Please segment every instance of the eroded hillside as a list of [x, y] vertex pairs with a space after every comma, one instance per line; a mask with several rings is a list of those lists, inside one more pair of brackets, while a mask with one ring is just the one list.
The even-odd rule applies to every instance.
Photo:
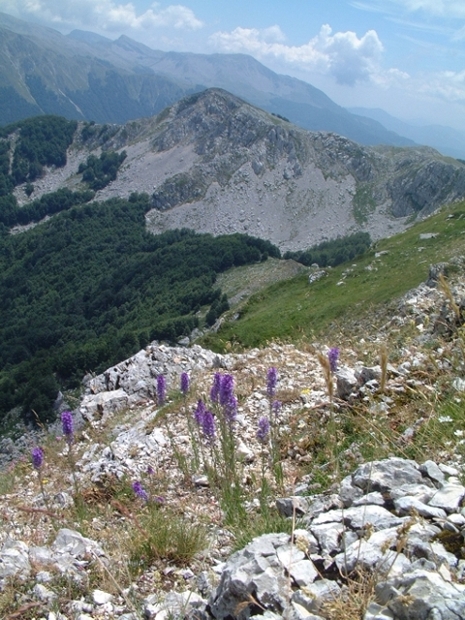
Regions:
[[77, 167], [91, 154], [98, 155], [104, 150], [126, 151], [126, 158], [116, 179], [95, 195], [98, 200], [117, 196], [127, 197], [134, 192], [147, 192], [151, 197], [153, 208], [147, 216], [148, 229], [157, 233], [173, 228], [186, 227], [215, 234], [242, 232], [270, 240], [284, 250], [302, 249], [326, 239], [360, 230], [368, 230], [374, 239], [388, 236], [404, 228], [416, 217], [426, 216], [445, 203], [465, 196], [465, 164], [443, 156], [430, 148], [364, 147], [332, 133], [308, 132], [252, 106], [222, 90], [212, 89], [182, 100], [155, 117], [131, 122], [123, 126], [104, 126], [81, 125], [68, 152], [67, 164], [63, 168], [51, 169], [34, 183], [34, 190], [27, 199], [22, 185], [16, 189], [16, 196], [23, 203], [64, 186], [74, 189], [86, 187]]

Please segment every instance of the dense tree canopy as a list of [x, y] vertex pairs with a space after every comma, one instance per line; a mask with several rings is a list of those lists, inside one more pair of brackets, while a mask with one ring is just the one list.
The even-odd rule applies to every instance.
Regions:
[[78, 171], [82, 176], [83, 181], [87, 183], [90, 189], [97, 191], [103, 188], [116, 179], [118, 170], [126, 157], [126, 151], [123, 151], [119, 154], [113, 151], [103, 151], [98, 159], [94, 154], [89, 156], [86, 163], [81, 163], [79, 167]]
[[10, 175], [2, 166], [1, 159], [6, 147], [10, 148], [11, 143], [4, 140], [0, 147], [0, 174], [9, 177], [14, 186], [27, 181], [32, 182], [42, 174], [43, 166], [47, 165], [60, 167], [66, 164], [66, 157], [67, 149], [72, 142], [77, 126], [77, 121], [70, 121], [58, 116], [38, 116], [12, 124], [0, 129], [0, 138], [7, 139], [14, 133], [18, 132], [18, 137], [15, 145], [11, 171]]
[[307, 266], [317, 264], [321, 267], [331, 266], [332, 267], [336, 266], [363, 254], [371, 245], [370, 234], [363, 232], [359, 232], [354, 234], [323, 242], [304, 251], [288, 252], [285, 254], [285, 258], [291, 258]]
[[199, 323], [198, 310], [203, 309], [211, 323], [227, 306], [227, 299], [215, 285], [216, 274], [231, 266], [245, 264], [265, 259], [268, 255], [279, 256], [279, 250], [268, 242], [238, 234], [220, 237], [183, 230], [170, 231], [156, 237], [145, 231], [145, 214], [150, 207], [149, 196], [133, 194], [129, 201], [120, 199], [71, 207], [40, 226], [18, 235], [3, 237], [0, 249], [0, 306], [2, 310], [0, 329], [0, 414], [20, 404], [26, 417], [34, 410], [42, 421], [52, 417], [51, 405], [59, 387], [76, 386], [87, 371], [99, 371], [129, 356], [154, 339], [172, 341], [190, 332]]

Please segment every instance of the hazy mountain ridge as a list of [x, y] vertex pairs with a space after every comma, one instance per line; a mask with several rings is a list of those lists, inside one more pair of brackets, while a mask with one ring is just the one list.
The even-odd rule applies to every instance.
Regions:
[[380, 123], [389, 130], [402, 135], [420, 144], [427, 144], [439, 150], [443, 153], [458, 158], [465, 158], [465, 133], [441, 124], [428, 125], [424, 124], [404, 121], [394, 117], [381, 109], [363, 108], [349, 108], [349, 111], [362, 117], [371, 119]]
[[91, 154], [99, 155], [102, 150], [126, 151], [127, 156], [116, 180], [97, 193], [96, 200], [129, 196], [134, 192], [147, 192], [151, 197], [153, 209], [147, 215], [148, 228], [154, 232], [183, 227], [215, 234], [246, 233], [269, 240], [284, 250], [304, 249], [325, 239], [361, 230], [368, 231], [375, 240], [403, 229], [413, 218], [427, 215], [443, 204], [465, 196], [465, 167], [462, 163], [442, 156], [431, 148], [364, 147], [336, 134], [306, 131], [267, 113], [220, 89], [211, 89], [182, 100], [155, 117], [131, 122], [103, 130], [97, 126], [81, 125], [68, 152], [68, 162], [64, 168], [48, 170], [42, 178], [35, 181], [33, 194], [27, 200], [22, 185], [15, 192], [22, 203], [64, 186], [73, 189], [83, 189], [82, 176], [77, 174], [78, 166]]
[[187, 94], [213, 87], [223, 88], [270, 112], [279, 113], [305, 129], [332, 131], [364, 144], [384, 144], [409, 145], [411, 141], [387, 130], [376, 121], [359, 118], [336, 104], [320, 90], [298, 79], [274, 73], [250, 56], [239, 54], [213, 54], [209, 55], [156, 51], [125, 36], [114, 41], [89, 32], [75, 31], [66, 36], [50, 29], [38, 27], [0, 13], [0, 123], [4, 124], [35, 114], [60, 114], [72, 119], [117, 123], [145, 116], [152, 116]]

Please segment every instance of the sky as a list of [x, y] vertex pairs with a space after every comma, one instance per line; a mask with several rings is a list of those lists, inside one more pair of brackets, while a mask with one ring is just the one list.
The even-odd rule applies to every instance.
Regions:
[[465, 0], [285, 0], [185, 0], [178, 4], [145, 0], [0, 0], [0, 10], [16, 17], [51, 27], [65, 34], [74, 29], [88, 30], [115, 39], [124, 34], [154, 49], [203, 53], [248, 53], [274, 71], [299, 78], [322, 90], [338, 104], [347, 107], [381, 108], [394, 116], [406, 120], [416, 119], [425, 124], [448, 125], [465, 131]]

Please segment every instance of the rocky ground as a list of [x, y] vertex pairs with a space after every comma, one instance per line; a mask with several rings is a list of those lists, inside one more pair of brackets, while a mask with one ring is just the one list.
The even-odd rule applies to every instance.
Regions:
[[[10, 456], [1, 479], [0, 586], [0, 615], [6, 618], [89, 619], [96, 618], [262, 618], [356, 619], [457, 619], [465, 617], [464, 419], [461, 410], [465, 388], [462, 332], [457, 320], [465, 293], [465, 280], [458, 275], [452, 287], [437, 286], [438, 269], [432, 271], [432, 280], [402, 298], [390, 319], [348, 341], [294, 345], [277, 344], [239, 354], [217, 355], [198, 346], [172, 347], [156, 343], [98, 376], [86, 376], [84, 397], [73, 412], [75, 428], [71, 448], [59, 427], [52, 433], [22, 437], [23, 457], [9, 444]], [[260, 481], [265, 477], [270, 487], [267, 502], [276, 513], [282, 531], [249, 536], [250, 544], [240, 547], [241, 534], [228, 524], [220, 491], [204, 467], [196, 465], [190, 422], [199, 397], [208, 403], [214, 373], [232, 375], [239, 404], [234, 429], [236, 457], [248, 523], [256, 522], [265, 507], [260, 501]], [[160, 503], [157, 519], [182, 517], [188, 524], [201, 524], [206, 534], [204, 545], [187, 559], [167, 553], [136, 569], [129, 562], [135, 547], [149, 533], [144, 524], [156, 501]], [[282, 404], [273, 423], [283, 477], [279, 482], [272, 471], [273, 444], [258, 441], [259, 419], [271, 415], [266, 373], [273, 367], [278, 373], [276, 397]], [[324, 362], [329, 346], [341, 345], [337, 371], [328, 375]], [[39, 443], [44, 449], [44, 463], [38, 472], [30, 464], [30, 450]], [[163, 407], [157, 400], [157, 376], [166, 378], [167, 398]], [[178, 382], [182, 372], [192, 379], [188, 396], [181, 399]], [[130, 487], [138, 480], [149, 494], [148, 503]], [[440, 404], [447, 395], [457, 415], [445, 415]]]

